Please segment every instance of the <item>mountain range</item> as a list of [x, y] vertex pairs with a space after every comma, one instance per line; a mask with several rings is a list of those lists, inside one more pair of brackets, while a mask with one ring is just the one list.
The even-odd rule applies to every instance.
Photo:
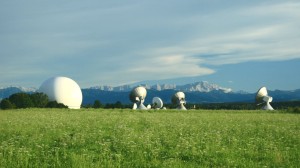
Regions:
[[[157, 96], [161, 98], [165, 103], [171, 103], [171, 96], [178, 91], [183, 91], [186, 96], [186, 101], [189, 103], [211, 103], [234, 102], [254, 102], [255, 93], [250, 93], [242, 91], [237, 92], [233, 92], [233, 89], [219, 86], [216, 84], [212, 84], [206, 81], [202, 81], [189, 84], [182, 85], [170, 84], [154, 84], [156, 85], [139, 84], [139, 86], [143, 86], [147, 88], [147, 95], [145, 103], [151, 103], [153, 97]], [[114, 103], [118, 101], [124, 104], [130, 104], [129, 94], [132, 89], [136, 85], [123, 85], [115, 87], [109, 86], [96, 86], [82, 89], [83, 97], [83, 104], [93, 104], [95, 100], [99, 100], [103, 103]], [[283, 91], [279, 90], [269, 91], [269, 95], [273, 97], [273, 101], [279, 102], [282, 101], [291, 101], [300, 100], [300, 89], [290, 91]], [[6, 98], [15, 93], [20, 92], [32, 93], [38, 90], [34, 88], [16, 87], [10, 86], [11, 87], [0, 88], [0, 99]]]
[[138, 86], [143, 86], [147, 89], [150, 89], [158, 91], [169, 90], [179, 90], [185, 92], [209, 92], [217, 90], [227, 93], [232, 92], [232, 90], [231, 88], [227, 88], [221, 87], [216, 84], [212, 84], [206, 81], [200, 81], [202, 82], [197, 82], [190, 84], [181, 85], [171, 84], [158, 84], [152, 85], [144, 84], [140, 84], [124, 85], [115, 87], [109, 86], [98, 86], [90, 87], [90, 89], [98, 89], [104, 91], [115, 91], [119, 92], [120, 91], [122, 92], [131, 91], [133, 87]]

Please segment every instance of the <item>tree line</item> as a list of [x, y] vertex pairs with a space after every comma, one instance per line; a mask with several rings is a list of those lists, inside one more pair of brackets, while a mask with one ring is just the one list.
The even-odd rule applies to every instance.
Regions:
[[[259, 106], [254, 103], [246, 102], [235, 102], [231, 103], [188, 103], [184, 106], [188, 109], [197, 109], [202, 110], [200, 109], [219, 110], [254, 110], [261, 109], [262, 105]], [[123, 104], [119, 101], [112, 103], [102, 104], [99, 100], [95, 100], [94, 104], [89, 104], [81, 106], [84, 108], [99, 108], [112, 109], [116, 108], [121, 109], [131, 109], [133, 106], [133, 104]], [[288, 102], [272, 102], [272, 104], [271, 104], [273, 108], [279, 110], [296, 109], [300, 109], [300, 101], [290, 101]], [[176, 109], [177, 105], [176, 105], [169, 103], [165, 103], [164, 106], [168, 109]]]
[[29, 108], [35, 108], [33, 107], [40, 108], [67, 108], [67, 106], [61, 103], [57, 103], [56, 101], [49, 101], [49, 99], [47, 95], [43, 93], [34, 93], [30, 94], [21, 92], [22, 93], [17, 93], [13, 94], [8, 98], [1, 100], [0, 104], [0, 108], [3, 109], [10, 109]]
[[[1, 100], [0, 104], [0, 108], [4, 110], [6, 109], [10, 109], [31, 108], [67, 108], [69, 107], [61, 103], [57, 103], [56, 101], [49, 101], [49, 99], [47, 95], [43, 93], [32, 93], [32, 94], [20, 92], [21, 93], [17, 93], [13, 94], [8, 98]], [[109, 109], [120, 108], [118, 109], [125, 108], [131, 108], [132, 105], [127, 105], [123, 104], [119, 101], [115, 102], [117, 103], [112, 103], [102, 104], [99, 100], [95, 100], [93, 104], [82, 105], [83, 108], [104, 108]]]
[[110, 103], [102, 104], [100, 100], [95, 100], [93, 104], [82, 105], [83, 108], [97, 108], [112, 109], [116, 109], [114, 108], [119, 109], [132, 108], [132, 105], [130, 104], [123, 104], [119, 101], [117, 101], [114, 103]]

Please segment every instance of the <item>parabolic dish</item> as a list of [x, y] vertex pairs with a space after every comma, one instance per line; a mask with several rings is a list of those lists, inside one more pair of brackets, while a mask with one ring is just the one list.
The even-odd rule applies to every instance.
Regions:
[[140, 101], [142, 100], [136, 100], [137, 97], [142, 99], [143, 100], [144, 100], [147, 94], [147, 92], [145, 88], [141, 86], [134, 88], [131, 92], [129, 96], [129, 97], [131, 101], [131, 102], [135, 103]]
[[267, 88], [265, 87], [261, 87], [257, 92], [255, 100], [257, 104], [265, 102], [263, 101], [264, 97], [268, 96]]
[[42, 92], [46, 94], [48, 97], [50, 101], [57, 101], [58, 103], [62, 103], [67, 106], [71, 109], [80, 109], [80, 108], [82, 101], [82, 93], [80, 88], [78, 84], [73, 80], [69, 78], [65, 77], [53, 77], [43, 82], [38, 91], [38, 92]]
[[163, 101], [158, 97], [154, 97], [152, 100], [153, 108], [155, 109], [164, 107], [163, 106]]
[[178, 92], [176, 93], [172, 96], [171, 100], [173, 104], [178, 104], [179, 102], [178, 101], [186, 99], [185, 98], [185, 94], [182, 92]]

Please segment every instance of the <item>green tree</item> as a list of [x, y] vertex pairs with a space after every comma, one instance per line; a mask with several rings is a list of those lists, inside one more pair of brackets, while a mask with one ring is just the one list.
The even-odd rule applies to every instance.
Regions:
[[69, 107], [63, 104], [64, 103], [59, 103], [55, 101], [51, 101], [47, 103], [46, 107], [49, 108], [67, 108]]
[[102, 106], [101, 102], [99, 100], [95, 100], [93, 106], [93, 108], [101, 108]]
[[80, 107], [85, 108], [93, 108], [93, 105], [89, 104], [84, 104]]
[[33, 102], [32, 102], [30, 97], [29, 94], [23, 93], [16, 93], [14, 94], [9, 97], [9, 101], [17, 107], [15, 108], [27, 108], [32, 107], [34, 106]]
[[0, 104], [0, 108], [3, 109], [13, 109], [14, 107], [14, 105], [6, 98], [7, 99], [3, 99]]
[[114, 104], [114, 108], [123, 108], [123, 106], [121, 102], [119, 101], [118, 101]]
[[114, 104], [107, 103], [104, 108], [107, 109], [109, 109], [114, 108]]
[[38, 107], [41, 108], [46, 106], [49, 100], [47, 95], [43, 93], [34, 93], [30, 95], [31, 101], [33, 102], [34, 106], [34, 107]]

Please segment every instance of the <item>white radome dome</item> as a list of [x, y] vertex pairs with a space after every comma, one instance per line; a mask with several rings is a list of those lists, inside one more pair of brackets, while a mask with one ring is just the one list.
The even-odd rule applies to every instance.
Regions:
[[48, 96], [50, 101], [57, 101], [58, 103], [62, 103], [67, 106], [71, 109], [80, 109], [80, 108], [82, 101], [82, 93], [80, 88], [78, 84], [73, 80], [69, 78], [65, 77], [53, 77], [43, 82], [39, 89], [39, 92], [43, 92], [44, 93]]

